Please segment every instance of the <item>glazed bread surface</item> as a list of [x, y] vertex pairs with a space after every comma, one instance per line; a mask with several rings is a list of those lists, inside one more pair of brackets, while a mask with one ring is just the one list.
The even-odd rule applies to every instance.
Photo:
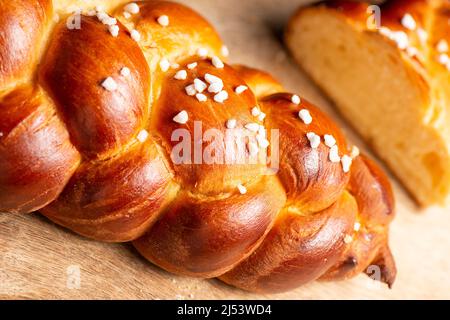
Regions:
[[[311, 103], [283, 90], [282, 86], [267, 73], [243, 66], [231, 66], [225, 63], [227, 51], [216, 32], [205, 19], [184, 5], [163, 1], [100, 1], [0, 0], [0, 212], [22, 214], [38, 211], [56, 223], [91, 239], [110, 242], [131, 242], [143, 256], [163, 269], [179, 274], [206, 278], [217, 277], [234, 286], [257, 292], [277, 292], [290, 289], [316, 279], [345, 279], [367, 271], [370, 264], [380, 268], [376, 279], [392, 285], [397, 270], [388, 245], [388, 229], [394, 214], [394, 200], [387, 177], [371, 160], [350, 150], [342, 133], [332, 120]], [[224, 144], [195, 134], [199, 123], [203, 130], [224, 134], [230, 130], [242, 130], [257, 139], [246, 141], [245, 156], [257, 154], [266, 159], [278, 154], [277, 167], [268, 161], [222, 163], [218, 161], [178, 161], [174, 155], [180, 139], [173, 134], [188, 133], [189, 141], [207, 150], [215, 142], [213, 157], [228, 154]]]
[[450, 0], [390, 0], [380, 6], [380, 25], [375, 25], [375, 10], [366, 3], [347, 1], [331, 1], [300, 9], [292, 18], [286, 30], [285, 41], [294, 58], [335, 103], [340, 112], [385, 161], [421, 205], [448, 204], [450, 189], [450, 63], [448, 47], [450, 43]]

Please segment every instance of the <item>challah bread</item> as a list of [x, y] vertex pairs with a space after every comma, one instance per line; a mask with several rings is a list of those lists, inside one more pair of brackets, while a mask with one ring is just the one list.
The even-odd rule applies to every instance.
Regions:
[[380, 6], [381, 25], [376, 26], [376, 7], [369, 7], [368, 3], [345, 1], [330, 1], [301, 9], [292, 17], [285, 34], [286, 44], [299, 64], [332, 99], [340, 111], [387, 163], [411, 193], [423, 205], [448, 203], [450, 190], [450, 64], [448, 46], [450, 42], [450, 0], [390, 0]]
[[[316, 279], [344, 279], [366, 271], [369, 265], [376, 264], [380, 270], [379, 280], [392, 284], [397, 273], [388, 245], [388, 227], [394, 215], [394, 202], [389, 182], [377, 166], [365, 157], [350, 151], [339, 128], [320, 110], [298, 96], [283, 92], [282, 86], [267, 73], [242, 66], [230, 66], [222, 62], [227, 52], [213, 28], [200, 16], [185, 6], [165, 1], [57, 1], [0, 1], [0, 133], [0, 211], [19, 214], [38, 211], [56, 223], [92, 239], [113, 242], [132, 241], [137, 250], [150, 261], [171, 272], [205, 278], [218, 277], [230, 284], [244, 289], [261, 292], [283, 291]], [[225, 144], [206, 136], [207, 132], [224, 133], [240, 129], [257, 139], [246, 141], [245, 156], [258, 154], [265, 161], [245, 162], [221, 162], [219, 156], [229, 155]], [[187, 134], [188, 141], [204, 150], [199, 160], [193, 150], [194, 161], [180, 161], [176, 156], [181, 134]], [[205, 155], [214, 144], [211, 160]], [[79, 8], [83, 15], [71, 16]], [[198, 136], [198, 125], [206, 134]], [[74, 24], [78, 16], [81, 28]], [[191, 156], [191, 145], [186, 153]]]

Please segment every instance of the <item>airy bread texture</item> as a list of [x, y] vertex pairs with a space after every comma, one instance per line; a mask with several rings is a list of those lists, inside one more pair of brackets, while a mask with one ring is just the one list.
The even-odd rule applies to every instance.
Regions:
[[330, 1], [314, 6], [300, 9], [292, 18], [287, 28], [285, 36], [286, 44], [299, 64], [332, 99], [340, 111], [389, 166], [415, 198], [423, 205], [448, 203], [450, 190], [450, 63], [446, 62], [450, 54], [444, 44], [450, 44], [450, 1], [407, 0], [392, 0], [381, 5], [381, 28], [373, 27], [373, 9], [366, 3], [346, 1]]
[[[378, 266], [377, 279], [391, 285], [397, 271], [388, 244], [388, 228], [394, 216], [394, 201], [390, 185], [385, 176], [371, 160], [354, 153], [352, 159], [344, 136], [334, 122], [309, 102], [284, 91], [281, 85], [268, 74], [242, 66], [234, 67], [222, 62], [227, 52], [217, 34], [207, 21], [185, 6], [165, 1], [144, 1], [130, 4], [125, 1], [54, 1], [0, 1], [0, 212], [27, 213], [37, 210], [56, 223], [92, 239], [111, 242], [131, 241], [143, 256], [167, 271], [204, 278], [219, 277], [228, 283], [250, 291], [267, 292], [285, 291], [316, 279], [345, 279]], [[279, 151], [279, 167], [274, 172], [266, 162], [246, 163], [226, 163], [201, 161], [177, 162], [172, 153], [179, 142], [172, 135], [180, 129], [189, 134], [191, 145], [200, 144], [203, 151], [213, 143], [205, 137], [196, 137], [196, 122], [201, 123], [204, 133], [210, 128], [221, 134], [231, 128], [246, 129], [258, 138], [257, 152], [265, 157]], [[80, 29], [67, 22], [77, 8], [81, 8]], [[272, 129], [279, 131], [278, 148], [266, 145], [272, 140]], [[215, 141], [217, 154], [225, 154], [225, 144]], [[245, 155], [256, 149], [248, 144]], [[328, 135], [327, 143], [316, 143]]]

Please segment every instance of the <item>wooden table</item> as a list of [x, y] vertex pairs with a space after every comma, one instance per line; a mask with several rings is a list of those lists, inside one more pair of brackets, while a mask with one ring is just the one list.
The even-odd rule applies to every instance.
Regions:
[[[398, 215], [391, 228], [391, 244], [398, 266], [398, 278], [392, 290], [373, 282], [363, 275], [348, 281], [331, 283], [317, 282], [287, 293], [275, 295], [260, 295], [250, 294], [227, 286], [216, 280], [202, 280], [173, 276], [155, 267], [140, 257], [130, 244], [105, 244], [85, 239], [54, 225], [38, 215], [17, 216], [0, 213], [0, 298], [61, 298], [84, 299], [88, 298], [163, 299], [330, 299], [338, 298], [351, 299], [381, 299], [450, 298], [450, 208], [419, 209], [397, 182], [393, 180], [398, 205], [397, 209]], [[349, 137], [364, 149], [364, 145], [333, 109], [331, 105], [303, 73], [296, 67], [283, 48], [280, 37], [283, 26], [294, 9], [307, 1], [275, 0], [217, 0], [182, 1], [195, 8], [214, 24], [231, 50], [231, 61], [248, 64], [272, 72], [291, 92], [297, 92], [321, 106], [339, 122]], [[70, 279], [79, 271], [81, 283], [73, 283]]]

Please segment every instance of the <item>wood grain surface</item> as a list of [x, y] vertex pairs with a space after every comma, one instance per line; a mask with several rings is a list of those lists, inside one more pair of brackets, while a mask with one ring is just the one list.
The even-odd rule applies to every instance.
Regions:
[[[84, 239], [53, 224], [38, 214], [21, 216], [0, 213], [0, 298], [81, 299], [248, 299], [417, 299], [450, 298], [450, 208], [419, 209], [397, 182], [393, 179], [397, 203], [397, 217], [391, 228], [391, 246], [398, 265], [398, 279], [391, 290], [363, 275], [348, 281], [330, 283], [316, 282], [287, 293], [272, 295], [256, 295], [232, 288], [216, 280], [203, 280], [173, 276], [148, 263], [128, 244], [106, 244]], [[197, 10], [216, 26], [231, 51], [231, 61], [264, 69], [275, 75], [290, 91], [298, 93], [319, 105], [341, 124], [349, 138], [365, 149], [364, 145], [349, 127], [333, 109], [331, 104], [301, 71], [297, 68], [284, 49], [280, 37], [282, 28], [295, 8], [311, 1], [271, 0], [187, 0], [183, 2]], [[78, 274], [80, 282], [75, 281]]]

